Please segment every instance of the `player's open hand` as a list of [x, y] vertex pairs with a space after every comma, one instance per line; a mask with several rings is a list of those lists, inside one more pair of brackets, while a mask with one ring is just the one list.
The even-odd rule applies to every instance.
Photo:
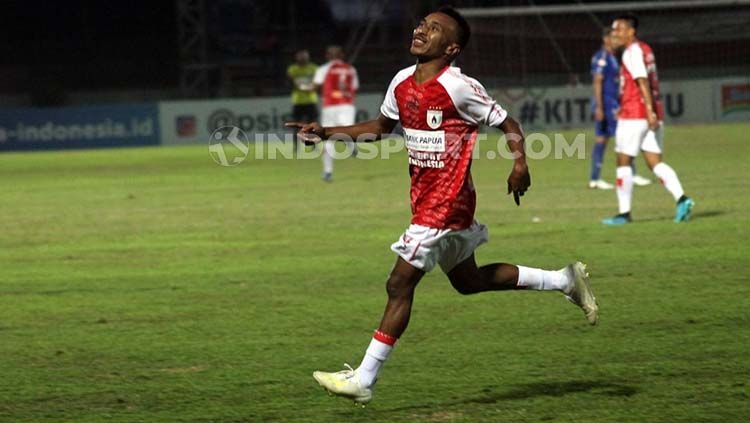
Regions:
[[317, 122], [308, 123], [298, 122], [287, 122], [284, 127], [294, 128], [298, 129], [297, 136], [305, 145], [313, 145], [323, 140], [325, 132], [323, 127]]
[[516, 162], [508, 178], [508, 194], [513, 193], [515, 203], [520, 206], [520, 197], [524, 195], [531, 185], [531, 180], [528, 168], [525, 162]]

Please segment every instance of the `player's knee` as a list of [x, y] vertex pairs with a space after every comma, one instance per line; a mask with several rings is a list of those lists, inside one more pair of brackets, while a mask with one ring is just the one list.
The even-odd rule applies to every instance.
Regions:
[[452, 277], [453, 278], [449, 278], [450, 282], [453, 287], [459, 294], [464, 295], [470, 295], [476, 293], [477, 291], [474, 286], [470, 283], [468, 283], [465, 279]]
[[460, 294], [463, 295], [470, 295], [476, 292], [475, 291], [470, 287], [465, 285], [461, 285], [453, 284], [454, 289]]

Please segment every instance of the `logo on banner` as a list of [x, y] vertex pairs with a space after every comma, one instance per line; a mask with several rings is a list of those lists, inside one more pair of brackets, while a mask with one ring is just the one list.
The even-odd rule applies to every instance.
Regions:
[[223, 127], [227, 127], [236, 125], [236, 119], [234, 113], [230, 110], [222, 108], [214, 111], [208, 118], [207, 122], [209, 131], [214, 131], [218, 129]]
[[427, 109], [427, 113], [426, 118], [428, 126], [433, 129], [437, 129], [441, 126], [442, 122], [442, 110]]
[[750, 111], [750, 84], [735, 84], [731, 85], [722, 85], [721, 90], [721, 94], [722, 116], [726, 116], [735, 112], [746, 111]]
[[191, 137], [195, 136], [196, 132], [196, 120], [195, 116], [191, 115], [176, 116], [176, 132], [179, 137]]

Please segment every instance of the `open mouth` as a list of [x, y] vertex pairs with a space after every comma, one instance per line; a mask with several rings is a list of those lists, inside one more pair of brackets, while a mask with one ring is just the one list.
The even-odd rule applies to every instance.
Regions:
[[412, 45], [416, 47], [421, 47], [425, 45], [427, 41], [426, 37], [415, 35], [413, 38]]

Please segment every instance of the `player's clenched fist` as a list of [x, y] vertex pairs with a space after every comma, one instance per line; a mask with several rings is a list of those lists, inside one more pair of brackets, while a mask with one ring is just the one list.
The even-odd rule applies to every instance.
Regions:
[[288, 122], [284, 126], [298, 129], [297, 136], [306, 145], [313, 145], [321, 141], [325, 135], [325, 130], [319, 123], [315, 122], [310, 123], [296, 122]]

